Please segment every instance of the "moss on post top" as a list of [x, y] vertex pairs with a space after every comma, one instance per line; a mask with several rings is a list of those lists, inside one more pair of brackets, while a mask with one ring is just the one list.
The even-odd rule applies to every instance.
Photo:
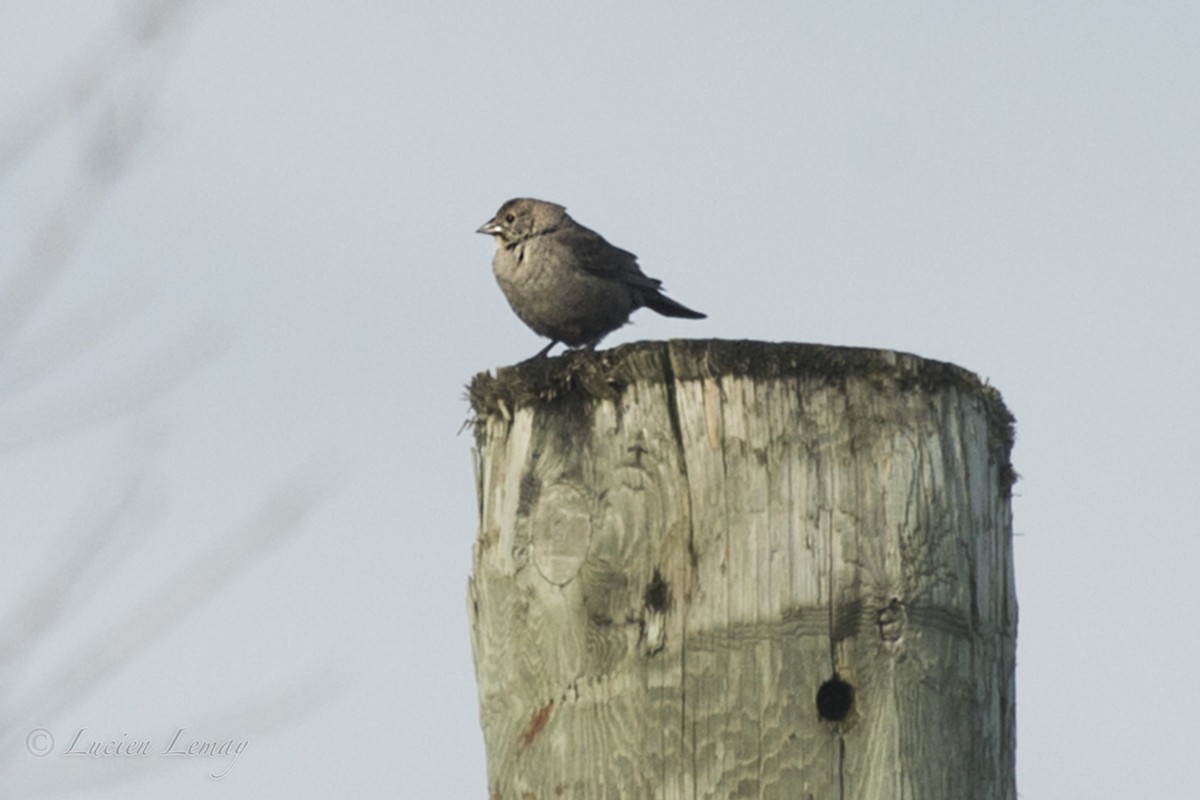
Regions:
[[998, 390], [981, 380], [975, 373], [955, 365], [897, 351], [800, 343], [776, 343], [746, 340], [678, 340], [637, 342], [598, 352], [570, 351], [558, 357], [533, 360], [475, 375], [468, 388], [468, 397], [478, 418], [496, 414], [504, 416], [521, 407], [618, 398], [624, 387], [636, 382], [647, 383], [733, 377], [756, 379], [801, 378], [836, 385], [853, 378], [867, 380], [882, 390], [915, 391], [934, 394], [951, 389], [978, 396], [984, 404], [994, 442], [1000, 445], [1006, 468], [1004, 480], [1010, 487], [1016, 478], [1009, 461], [1015, 435], [1013, 418]]
[[506, 414], [517, 408], [600, 398], [615, 399], [629, 384], [695, 380], [720, 377], [744, 377], [753, 379], [802, 378], [836, 385], [853, 377], [902, 391], [918, 390], [930, 393], [951, 389], [978, 395], [986, 404], [994, 435], [1009, 450], [1013, 444], [1013, 419], [999, 392], [972, 372], [952, 364], [888, 350], [810, 344], [720, 340], [641, 341], [598, 352], [572, 351], [558, 357], [535, 360], [475, 375], [467, 390], [475, 415]]
[[850, 378], [858, 378], [901, 391], [916, 390], [931, 393], [954, 389], [979, 396], [985, 403], [994, 438], [1010, 453], [1014, 438], [1014, 420], [999, 392], [970, 371], [952, 364], [888, 350], [796, 343], [778, 343], [744, 340], [676, 340], [667, 341], [641, 341], [598, 352], [572, 351], [558, 357], [526, 362], [475, 375], [467, 390], [475, 415], [508, 414], [516, 408], [604, 398], [617, 399], [624, 387], [636, 382], [686, 381], [728, 376], [764, 379], [795, 377], [837, 385]]

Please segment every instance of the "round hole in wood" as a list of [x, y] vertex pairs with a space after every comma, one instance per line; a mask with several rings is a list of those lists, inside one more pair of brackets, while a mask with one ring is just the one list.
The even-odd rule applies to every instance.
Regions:
[[833, 677], [825, 682], [819, 687], [816, 698], [817, 709], [821, 719], [836, 722], [843, 721], [848, 715], [853, 705], [854, 697], [854, 690], [852, 685], [844, 681], [835, 673]]

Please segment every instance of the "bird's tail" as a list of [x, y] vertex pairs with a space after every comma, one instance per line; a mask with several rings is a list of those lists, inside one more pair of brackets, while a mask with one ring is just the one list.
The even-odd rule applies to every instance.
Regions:
[[645, 306], [664, 316], [693, 319], [700, 319], [707, 318], [705, 314], [693, 310], [667, 297], [658, 291], [646, 292], [645, 299]]

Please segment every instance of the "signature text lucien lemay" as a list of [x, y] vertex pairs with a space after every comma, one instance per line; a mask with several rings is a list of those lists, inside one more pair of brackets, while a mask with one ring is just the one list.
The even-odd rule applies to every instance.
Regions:
[[177, 729], [163, 750], [158, 750], [150, 739], [133, 739], [124, 734], [118, 739], [99, 739], [86, 737], [87, 728], [79, 728], [68, 746], [62, 751], [62, 755], [100, 758], [113, 757], [145, 757], [154, 755], [199, 758], [218, 758], [229, 759], [224, 768], [213, 771], [209, 776], [219, 779], [228, 773], [248, 745], [248, 740], [198, 740], [185, 737], [186, 728]]

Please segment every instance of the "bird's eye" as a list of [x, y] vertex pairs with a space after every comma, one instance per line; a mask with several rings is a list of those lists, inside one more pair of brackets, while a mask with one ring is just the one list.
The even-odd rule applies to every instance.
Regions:
[[515, 217], [516, 216], [511, 213], [510, 213], [506, 215], [505, 220], [507, 223], [511, 223], [515, 221]]

